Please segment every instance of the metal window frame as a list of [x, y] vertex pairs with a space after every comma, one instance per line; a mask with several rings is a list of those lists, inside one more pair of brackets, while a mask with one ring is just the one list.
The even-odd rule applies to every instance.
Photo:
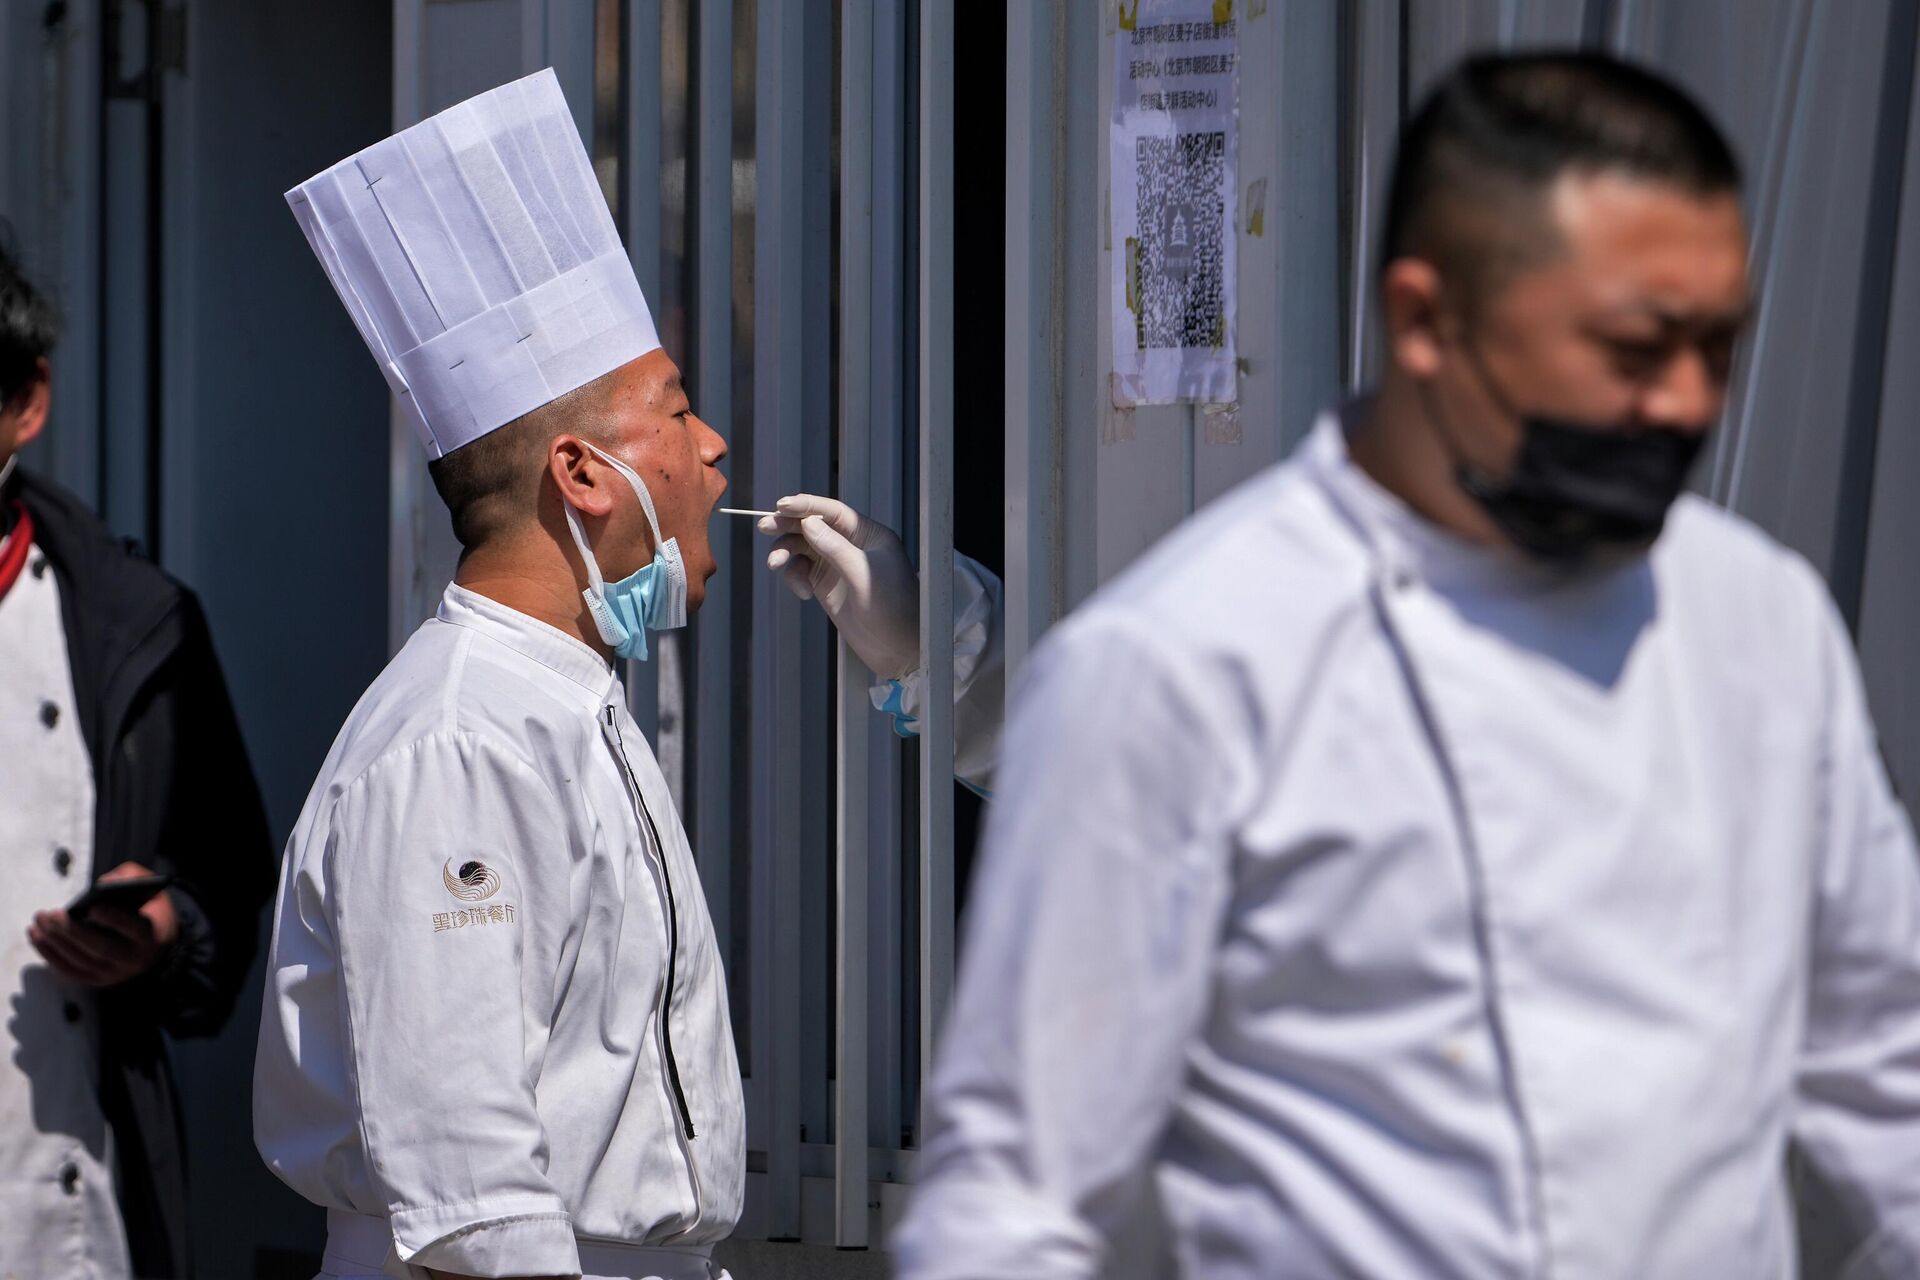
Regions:
[[[868, 1245], [868, 977], [870, 856], [873, 844], [867, 823], [872, 779], [869, 763], [874, 753], [871, 710], [865, 703], [866, 673], [844, 638], [837, 640], [836, 776], [837, 840], [835, 975], [834, 1243], [842, 1248]], [[870, 471], [873, 391], [867, 368], [871, 341], [874, 264], [869, 252], [874, 220], [874, 0], [843, 0], [841, 20], [839, 432], [839, 486], [842, 499], [866, 509], [874, 486]]]
[[925, 681], [919, 736], [920, 1091], [923, 1110], [935, 1059], [935, 1047], [953, 987], [956, 925], [954, 867], [953, 611], [954, 285], [953, 277], [955, 52], [953, 0], [920, 0], [919, 63], [919, 539], [921, 668]]
[[[801, 993], [800, 861], [788, 838], [801, 811], [801, 605], [773, 575], [764, 573], [755, 579], [752, 672], [752, 920], [753, 970], [749, 1142], [765, 1154], [765, 1235], [774, 1240], [798, 1240], [802, 1234], [799, 1154]], [[751, 492], [765, 499], [803, 488], [803, 326], [805, 14], [801, 5], [771, 5], [757, 15], [754, 431]]]
[[1058, 6], [1032, 5], [1011, 8], [1007, 43], [1005, 335], [1005, 651], [1008, 676], [1016, 674], [1044, 630], [1064, 612], [1064, 546], [1059, 527], [1063, 462], [1059, 428], [1065, 398], [1064, 331], [1067, 321], [1064, 137], [1069, 75], [1062, 73], [1067, 35], [1067, 10]]
[[[691, 373], [695, 411], [729, 435], [734, 416], [732, 275], [733, 271], [733, 16], [731, 3], [702, 3], [695, 6], [692, 126], [693, 315]], [[692, 815], [696, 859], [715, 932], [724, 949], [732, 934], [732, 880], [735, 831], [731, 727], [735, 719], [733, 670], [735, 622], [732, 591], [710, 591], [694, 626], [693, 774], [686, 811]], [[708, 537], [717, 563], [725, 569], [733, 563], [735, 522], [722, 518], [711, 523]]]

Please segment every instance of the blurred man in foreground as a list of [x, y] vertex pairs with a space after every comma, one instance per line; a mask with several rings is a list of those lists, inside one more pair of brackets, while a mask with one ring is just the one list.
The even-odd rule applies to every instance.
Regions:
[[1191, 521], [1070, 621], [1038, 653], [1007, 731], [958, 995], [932, 1088], [930, 1140], [896, 1249], [909, 1279], [1093, 1276], [1147, 1174], [1158, 1184], [1180, 1274], [1214, 1280], [1296, 1277], [1778, 1278], [1796, 1270], [1785, 1152], [1794, 1140], [1831, 1184], [1859, 1243], [1849, 1276], [1920, 1276], [1920, 872], [1908, 820], [1888, 792], [1846, 632], [1810, 567], [1737, 519], [1681, 492], [1722, 406], [1734, 343], [1751, 306], [1736, 165], [1718, 131], [1681, 92], [1605, 57], [1536, 55], [1475, 59], [1446, 78], [1407, 128], [1397, 162], [1378, 287], [1389, 365], [1376, 395], [1322, 421], [1293, 458]]

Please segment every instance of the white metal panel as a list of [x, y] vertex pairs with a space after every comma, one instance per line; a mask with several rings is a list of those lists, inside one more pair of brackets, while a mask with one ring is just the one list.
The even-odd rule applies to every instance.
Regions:
[[1113, 107], [1112, 38], [1117, 27], [1117, 8], [1106, 5], [1099, 55], [1098, 98], [1101, 124], [1094, 149], [1098, 188], [1103, 194], [1103, 248], [1098, 329], [1102, 394], [1099, 445], [1095, 460], [1095, 482], [1098, 495], [1094, 550], [1096, 579], [1110, 579], [1191, 512], [1193, 493], [1193, 432], [1196, 410], [1184, 404], [1120, 408], [1113, 403], [1111, 386], [1113, 309], [1111, 254], [1124, 251], [1124, 239], [1110, 224], [1112, 180], [1107, 133]]
[[1105, 172], [1111, 103], [1111, 73], [1105, 39], [1116, 17], [1112, 5], [1067, 5], [1067, 33], [1062, 58], [1065, 85], [1062, 166], [1066, 171], [1062, 233], [1066, 311], [1062, 341], [1064, 392], [1059, 415], [1064, 589], [1055, 596], [1064, 611], [1074, 607], [1097, 588], [1100, 494], [1097, 483], [1101, 431], [1109, 413], [1111, 353], [1108, 323], [1108, 205]]
[[[1788, 117], [1774, 143], [1781, 150], [1767, 161], [1779, 185], [1761, 194], [1755, 221], [1765, 223], [1764, 243], [1757, 243], [1754, 263], [1762, 288], [1760, 310], [1739, 375], [1740, 391], [1723, 424], [1714, 495], [1805, 554], [1824, 572], [1831, 569], [1836, 551], [1834, 522], [1841, 481], [1841, 436], [1848, 399], [1853, 344], [1861, 338], [1858, 297], [1864, 272], [1887, 270], [1865, 256], [1873, 173], [1872, 139], [1878, 115], [1880, 77], [1861, 68], [1880, 69], [1889, 11], [1885, 0], [1855, 3], [1812, 7]], [[1687, 47], [1660, 49], [1657, 60], [1670, 65], [1684, 57]], [[1853, 145], [1835, 146], [1835, 138], [1856, 139]]]
[[1332, 0], [1264, 8], [1247, 7], [1240, 18], [1238, 284], [1239, 401], [1231, 411], [1202, 411], [1195, 436], [1194, 501], [1197, 508], [1279, 459], [1306, 430], [1315, 412], [1334, 400], [1339, 384], [1339, 232], [1338, 213], [1337, 86], [1324, 69], [1338, 63], [1338, 23]]
[[1106, 315], [1108, 228], [1104, 171], [1110, 89], [1107, 46], [1115, 11], [1105, 5], [1014, 6], [1008, 18], [1006, 234], [1006, 626], [1010, 695], [1020, 666], [1044, 632], [1099, 582], [1098, 521], [1101, 504], [1097, 465], [1102, 429], [1114, 426], [1108, 378], [1111, 362]]
[[1379, 336], [1373, 308], [1374, 274], [1394, 149], [1403, 111], [1401, 0], [1356, 0], [1342, 10], [1350, 84], [1346, 92], [1347, 176], [1342, 214], [1346, 247], [1345, 388], [1355, 390], [1371, 383], [1379, 362]]
[[1059, 430], [1063, 391], [1062, 344], [1065, 316], [1063, 210], [1067, 172], [1063, 161], [1066, 79], [1060, 65], [1066, 39], [1067, 11], [1057, 5], [1014, 5], [1008, 14], [1006, 135], [1005, 328], [1005, 641], [1008, 672], [1016, 672], [1043, 631], [1058, 617], [1064, 549], [1058, 526], [1061, 504]]

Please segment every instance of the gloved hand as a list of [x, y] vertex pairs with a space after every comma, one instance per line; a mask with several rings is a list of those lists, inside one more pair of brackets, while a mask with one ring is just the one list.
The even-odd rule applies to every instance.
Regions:
[[767, 562], [770, 569], [782, 572], [787, 586], [802, 599], [815, 598], [860, 660], [881, 680], [902, 678], [919, 667], [918, 576], [898, 535], [837, 500], [808, 494], [780, 498], [775, 505], [776, 515], [759, 520], [759, 531], [778, 536]]

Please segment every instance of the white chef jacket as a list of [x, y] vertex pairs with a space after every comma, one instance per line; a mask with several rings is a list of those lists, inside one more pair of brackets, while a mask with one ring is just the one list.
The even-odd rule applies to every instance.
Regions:
[[1087, 1277], [1126, 1213], [1141, 1166], [1156, 1180], [1181, 1275], [1217, 1280], [1287, 1277], [1773, 1280], [1793, 1274], [1795, 1249], [1783, 1154], [1793, 1138], [1832, 1183], [1865, 1244], [1851, 1276], [1920, 1276], [1920, 876], [1909, 822], [1888, 791], [1846, 634], [1811, 568], [1734, 517], [1684, 497], [1649, 559], [1569, 578], [1458, 540], [1420, 521], [1350, 464], [1337, 419], [1327, 418], [1296, 455], [1203, 512], [1117, 580], [1040, 648], [1007, 731], [982, 867], [971, 896], [962, 976], [931, 1089], [931, 1137], [896, 1247], [907, 1280]]
[[56, 975], [28, 942], [27, 931], [34, 912], [63, 906], [87, 886], [93, 863], [94, 782], [91, 761], [80, 729], [57, 576], [36, 546], [12, 587], [0, 595], [0, 891], [0, 1019], [8, 1033], [0, 1045], [0, 1279], [21, 1280], [117, 1280], [131, 1275], [128, 1244], [114, 1189], [112, 1135], [99, 1101], [99, 1014], [93, 991]]
[[[582, 642], [480, 595], [450, 585], [435, 619], [424, 624], [364, 695], [334, 743], [286, 850], [255, 1076], [255, 1134], [263, 1158], [288, 1185], [329, 1210], [334, 1254], [364, 1257], [368, 1216], [391, 1238], [390, 1272], [429, 1267], [475, 1275], [577, 1274], [586, 1245], [651, 1246], [703, 1255], [736, 1224], [744, 1182], [744, 1113], [721, 964], [694, 862], [662, 777], [609, 664]], [[671, 1272], [638, 1262], [635, 1275]]]

